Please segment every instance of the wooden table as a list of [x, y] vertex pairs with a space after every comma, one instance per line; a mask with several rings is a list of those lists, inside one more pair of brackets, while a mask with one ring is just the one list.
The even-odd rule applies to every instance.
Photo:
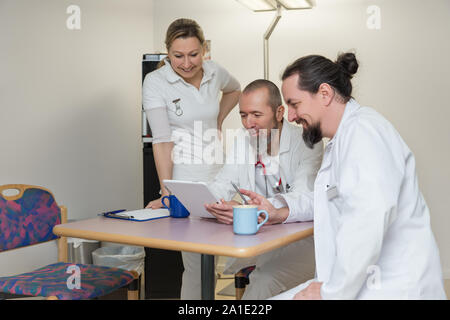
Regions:
[[313, 232], [313, 222], [308, 222], [272, 225], [261, 227], [257, 234], [248, 236], [234, 235], [232, 226], [219, 223], [214, 219], [205, 219], [192, 217], [184, 219], [165, 218], [143, 222], [130, 221], [100, 217], [84, 220], [59, 225], [54, 227], [53, 231], [56, 235], [63, 236], [104, 241], [169, 250], [202, 253], [202, 299], [214, 299], [215, 272], [214, 267], [214, 255], [218, 255], [244, 258], [256, 256], [310, 236]]

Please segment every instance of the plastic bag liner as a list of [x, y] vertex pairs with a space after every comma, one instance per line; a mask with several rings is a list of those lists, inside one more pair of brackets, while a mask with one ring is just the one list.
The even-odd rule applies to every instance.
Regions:
[[145, 260], [145, 251], [143, 247], [131, 246], [108, 246], [99, 248], [92, 252], [93, 264], [98, 265], [119, 268], [124, 269], [129, 271], [134, 270], [140, 274], [142, 274], [144, 270]]

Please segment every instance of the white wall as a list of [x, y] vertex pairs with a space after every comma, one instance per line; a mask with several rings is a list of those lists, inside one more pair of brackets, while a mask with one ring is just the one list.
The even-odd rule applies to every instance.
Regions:
[[[320, 54], [335, 59], [338, 52], [354, 50], [360, 62], [360, 69], [353, 81], [355, 98], [362, 104], [374, 107], [392, 122], [415, 154], [420, 185], [431, 211], [432, 227], [438, 243], [445, 277], [450, 279], [450, 236], [447, 230], [450, 226], [450, 198], [447, 193], [450, 188], [450, 128], [447, 123], [450, 113], [447, 91], [450, 84], [450, 45], [448, 41], [450, 26], [450, 2], [446, 0], [434, 0], [426, 3], [418, 0], [316, 0], [317, 5], [313, 10], [284, 12], [283, 16], [270, 39], [270, 79], [280, 85], [280, 75], [285, 67], [296, 58], [309, 54]], [[164, 51], [163, 43], [166, 29], [170, 22], [179, 17], [188, 17], [197, 20], [204, 30], [206, 38], [212, 40], [212, 59], [218, 61], [237, 77], [244, 86], [252, 80], [263, 77], [263, 62], [262, 37], [275, 13], [254, 13], [233, 0], [173, 0], [169, 1], [155, 0], [155, 48]], [[371, 5], [377, 5], [381, 10], [381, 30], [371, 30], [367, 29], [367, 21], [370, 17], [366, 10]], [[241, 124], [236, 109], [225, 122], [225, 127], [237, 128]]]
[[[153, 52], [153, 0], [0, 0], [0, 184], [17, 183], [40, 185], [49, 189], [53, 192], [58, 203], [67, 206], [69, 219], [79, 219], [91, 217], [102, 211], [120, 208], [135, 209], [142, 207], [143, 197], [142, 191], [141, 98], [141, 69], [142, 53]], [[51, 246], [33, 250], [31, 265], [25, 265], [24, 260], [0, 256], [0, 274], [44, 264], [44, 260], [56, 258]], [[69, 30], [66, 26], [66, 20], [72, 15], [65, 12], [70, 4], [78, 5], [81, 10], [81, 30]], [[24, 259], [28, 254], [17, 254]]]

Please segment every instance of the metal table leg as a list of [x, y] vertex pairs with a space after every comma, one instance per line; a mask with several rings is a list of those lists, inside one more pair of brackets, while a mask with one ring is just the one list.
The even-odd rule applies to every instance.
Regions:
[[215, 296], [215, 272], [214, 255], [202, 254], [201, 257], [201, 288], [202, 300], [214, 300]]

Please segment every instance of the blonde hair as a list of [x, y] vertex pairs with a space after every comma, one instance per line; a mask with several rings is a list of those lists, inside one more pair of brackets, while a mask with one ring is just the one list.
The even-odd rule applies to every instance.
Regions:
[[172, 46], [173, 41], [179, 38], [184, 38], [195, 37], [199, 40], [201, 45], [204, 46], [205, 44], [205, 40], [203, 32], [201, 28], [197, 22], [191, 19], [184, 18], [180, 18], [172, 22], [167, 29], [165, 42], [167, 50], [169, 51], [171, 44]]

